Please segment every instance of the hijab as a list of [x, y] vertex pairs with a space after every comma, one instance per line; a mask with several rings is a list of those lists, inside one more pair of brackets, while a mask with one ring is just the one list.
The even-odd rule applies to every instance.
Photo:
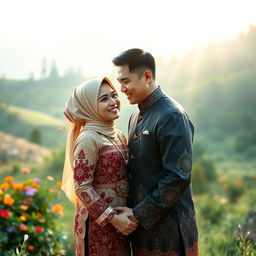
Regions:
[[75, 88], [71, 96], [65, 105], [64, 114], [68, 120], [67, 129], [67, 134], [66, 151], [65, 158], [62, 181], [62, 186], [61, 188], [69, 199], [69, 200], [73, 202], [76, 208], [79, 199], [76, 195], [74, 187], [74, 183], [72, 165], [74, 158], [74, 154], [75, 144], [78, 137], [81, 131], [93, 130], [111, 138], [115, 138], [117, 136], [117, 132], [115, 126], [115, 121], [108, 122], [103, 120], [100, 116], [98, 110], [98, 99], [101, 86], [104, 82], [108, 83], [111, 88], [116, 91], [110, 80], [106, 77], [103, 78], [93, 79], [85, 82]]

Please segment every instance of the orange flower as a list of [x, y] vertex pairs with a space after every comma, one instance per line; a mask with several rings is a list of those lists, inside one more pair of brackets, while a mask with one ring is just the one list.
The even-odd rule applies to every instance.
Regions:
[[228, 190], [229, 188], [229, 184], [225, 183], [224, 185], [223, 183], [223, 188], [224, 190]]
[[243, 186], [243, 180], [239, 179], [237, 180], [236, 181], [235, 179], [234, 184], [239, 187]]
[[29, 217], [29, 214], [24, 212], [23, 211], [22, 216]]
[[14, 181], [14, 178], [11, 176], [7, 176], [6, 178], [5, 176], [4, 182], [8, 183], [9, 182], [10, 183]]
[[32, 171], [28, 168], [22, 168], [21, 171], [22, 172], [25, 174], [27, 174], [31, 172]]
[[10, 186], [8, 183], [4, 183], [0, 185], [0, 187], [4, 190], [8, 189]]
[[13, 191], [14, 190], [22, 190], [23, 189], [23, 185], [20, 183], [16, 183], [12, 184]]
[[62, 212], [63, 211], [63, 207], [59, 204], [56, 204], [56, 205], [52, 207], [52, 211], [55, 212]]
[[0, 190], [0, 195], [4, 194], [3, 193], [3, 190], [1, 188]]
[[37, 217], [42, 217], [43, 216], [42, 213], [38, 212], [36, 214]]
[[39, 219], [38, 222], [43, 223], [47, 222], [44, 220], [46, 219]]
[[20, 205], [20, 209], [25, 211], [29, 208], [28, 207], [27, 205]]
[[3, 203], [9, 206], [12, 206], [15, 202], [15, 200], [11, 198], [7, 197], [5, 197], [3, 201]]
[[61, 188], [62, 184], [62, 183], [63, 182], [59, 181], [57, 182], [56, 183], [57, 187]]
[[30, 245], [26, 248], [28, 248], [28, 250], [32, 251], [36, 248], [32, 245]]
[[38, 183], [34, 183], [33, 182], [32, 187], [37, 188], [41, 187], [40, 186]]

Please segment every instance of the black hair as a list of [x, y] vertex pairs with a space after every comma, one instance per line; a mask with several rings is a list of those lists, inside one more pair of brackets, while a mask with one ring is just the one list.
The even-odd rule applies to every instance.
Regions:
[[112, 61], [114, 65], [119, 66], [128, 65], [129, 71], [129, 72], [133, 72], [137, 74], [140, 77], [143, 73], [146, 70], [150, 70], [152, 74], [153, 78], [154, 81], [155, 79], [155, 62], [154, 58], [150, 53], [138, 48], [133, 48], [123, 52], [113, 59]]

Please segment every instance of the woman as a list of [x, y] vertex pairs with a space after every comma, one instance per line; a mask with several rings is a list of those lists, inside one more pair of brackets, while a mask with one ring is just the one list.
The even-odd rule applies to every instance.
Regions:
[[119, 117], [120, 103], [116, 90], [107, 77], [106, 78], [90, 80], [76, 88], [66, 104], [64, 113], [69, 122], [67, 140], [65, 165], [64, 168], [62, 188], [69, 199], [74, 203], [76, 208], [74, 229], [76, 256], [82, 256], [86, 255], [95, 256], [123, 256], [130, 255], [129, 242], [125, 232], [123, 231], [125, 226], [129, 225], [131, 231], [135, 230], [136, 224], [130, 221], [128, 217], [123, 214], [118, 214], [114, 207], [119, 206], [125, 206], [128, 190], [126, 167], [128, 160], [128, 151], [125, 136], [115, 128], [115, 120]]

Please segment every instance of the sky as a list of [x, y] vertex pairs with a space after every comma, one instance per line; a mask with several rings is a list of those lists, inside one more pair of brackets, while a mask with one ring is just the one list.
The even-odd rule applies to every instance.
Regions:
[[237, 38], [240, 33], [248, 31], [250, 25], [256, 25], [256, 0], [159, 0], [155, 1], [143, 0], [129, 0], [125, 1], [119, 0], [35, 0], [0, 0], [0, 76], [13, 79], [26, 79], [33, 72], [35, 78], [40, 78], [43, 57], [47, 59], [48, 68], [54, 60], [61, 74], [68, 68], [80, 69], [86, 77], [101, 75], [106, 75], [113, 70], [112, 58], [128, 48], [141, 48], [152, 53], [156, 57], [162, 57], [165, 61], [173, 55], [181, 56], [192, 50], [205, 46], [210, 43], [216, 43], [223, 40]]

